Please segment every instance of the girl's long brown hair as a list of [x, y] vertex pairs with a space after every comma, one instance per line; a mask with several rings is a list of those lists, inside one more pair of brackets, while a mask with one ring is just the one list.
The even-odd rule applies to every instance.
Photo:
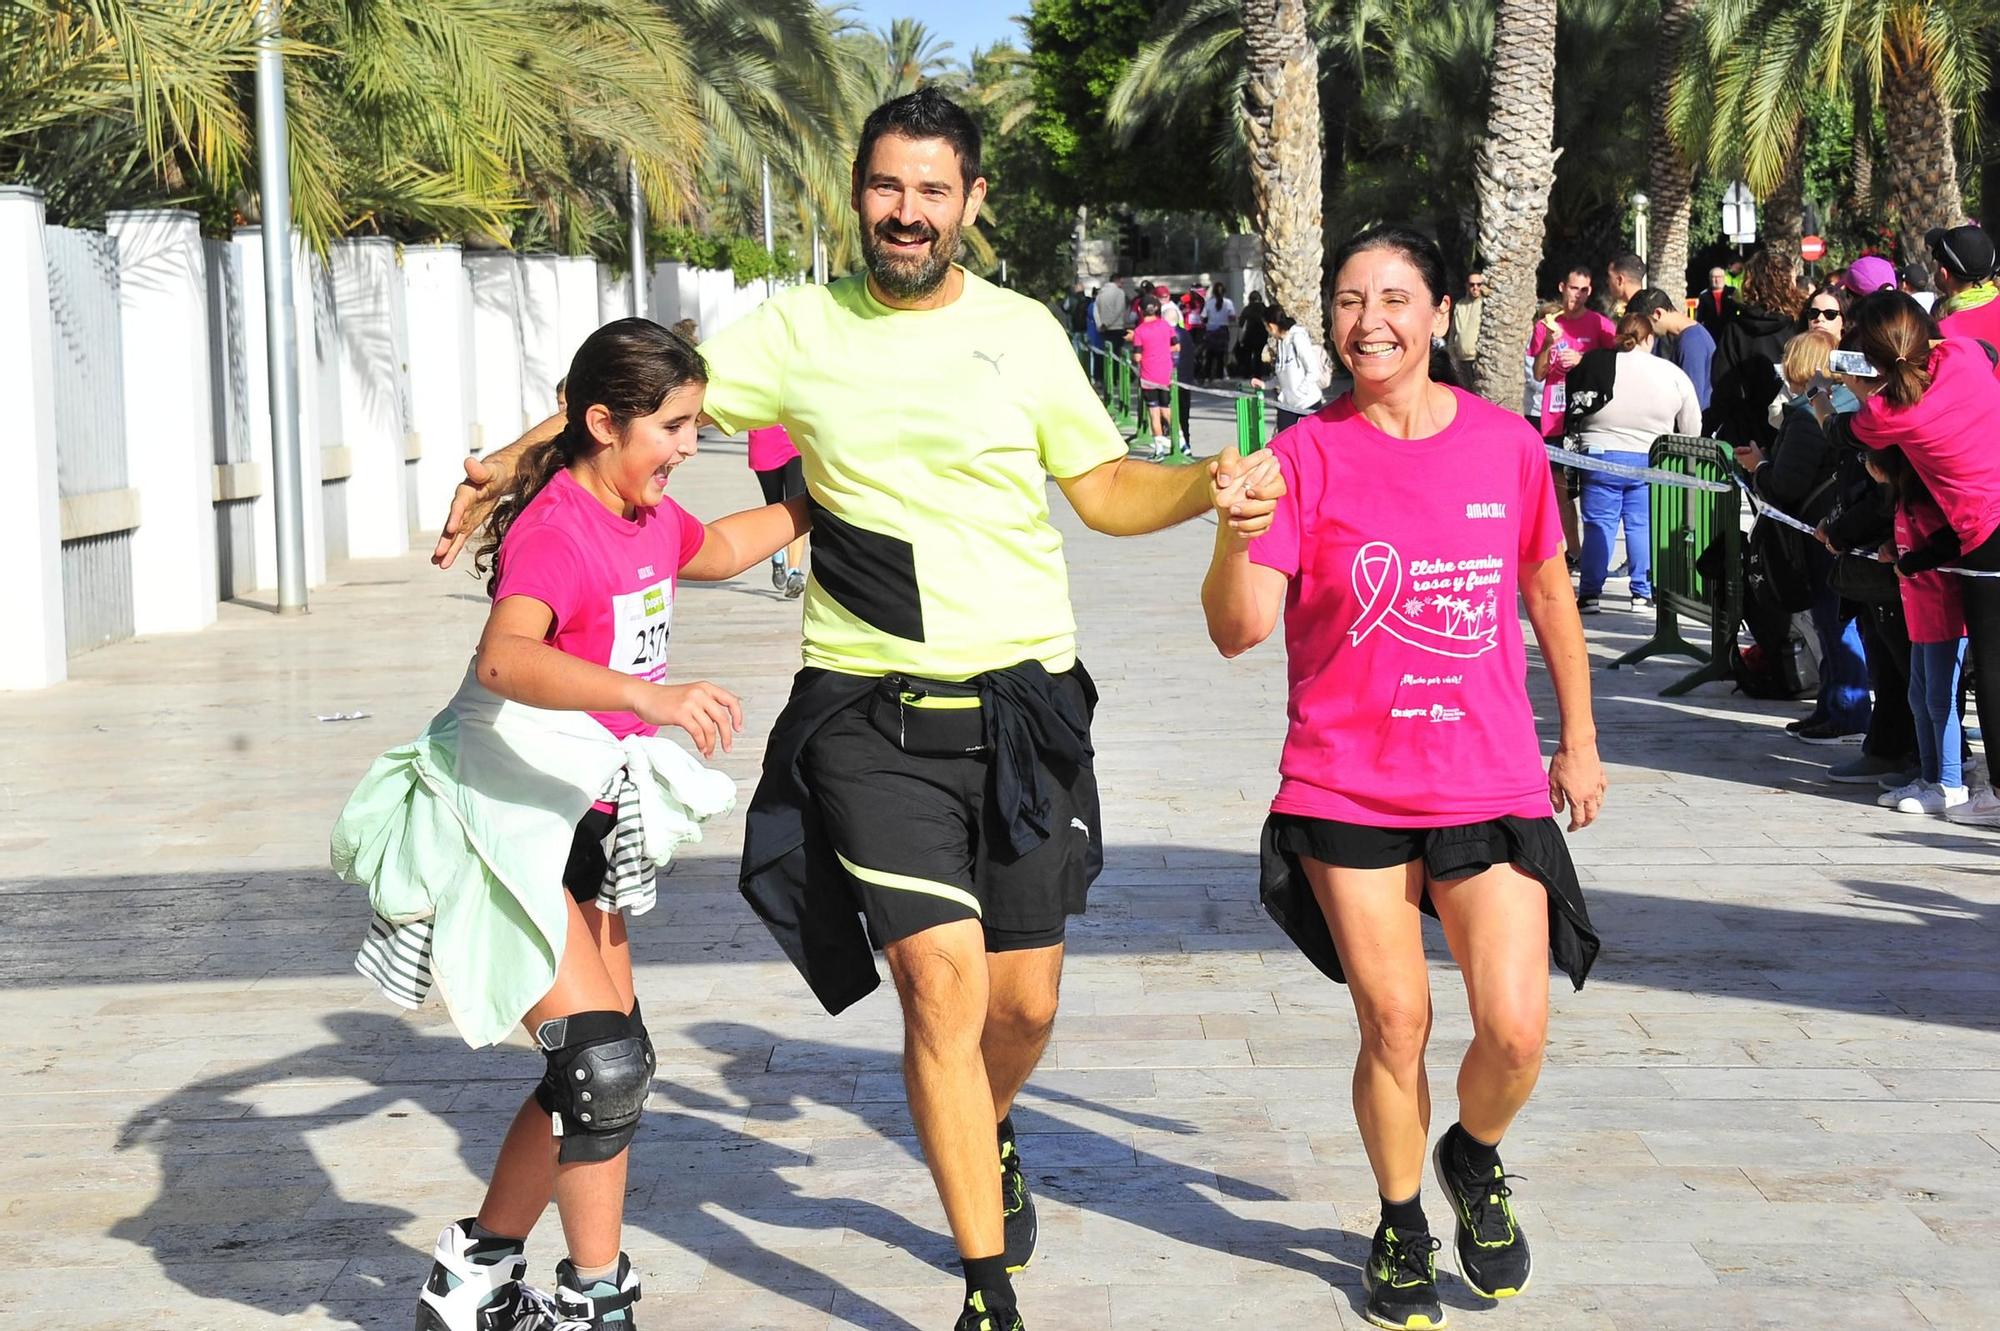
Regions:
[[601, 403], [621, 432], [632, 420], [655, 412], [670, 393], [690, 383], [707, 383], [707, 366], [694, 346], [678, 334], [647, 319], [627, 318], [604, 325], [585, 339], [573, 358], [567, 377], [565, 426], [555, 438], [527, 448], [496, 503], [473, 561], [474, 572], [493, 575], [488, 582], [489, 597], [496, 590], [503, 542], [513, 522], [560, 471], [599, 448], [585, 423], [590, 406]]
[[1885, 291], [1862, 298], [1850, 312], [1845, 326], [1848, 345], [1862, 352], [1881, 374], [1884, 385], [1879, 396], [1895, 407], [1908, 407], [1919, 403], [1930, 386], [1931, 343], [1942, 336], [1935, 322], [1912, 297], [1902, 292]]
[[1748, 307], [1783, 316], [1796, 323], [1799, 319], [1806, 299], [1797, 287], [1789, 257], [1773, 249], [1764, 249], [1753, 255], [1746, 263], [1741, 293], [1742, 302]]

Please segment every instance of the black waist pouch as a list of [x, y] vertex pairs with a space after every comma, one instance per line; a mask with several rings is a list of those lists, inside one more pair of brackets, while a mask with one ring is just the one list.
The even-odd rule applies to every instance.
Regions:
[[948, 682], [891, 674], [882, 679], [869, 703], [869, 719], [876, 729], [907, 754], [930, 757], [955, 757], [982, 752], [986, 749], [984, 708], [977, 682]]

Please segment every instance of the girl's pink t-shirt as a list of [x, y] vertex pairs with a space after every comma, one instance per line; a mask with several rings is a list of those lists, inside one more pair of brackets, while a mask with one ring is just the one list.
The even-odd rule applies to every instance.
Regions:
[[[1914, 643], [1950, 643], [1966, 635], [1960, 576], [1938, 570], [1931, 570], [1898, 578], [1910, 641]], [[1903, 555], [1927, 547], [1948, 525], [1941, 510], [1933, 504], [1896, 505], [1894, 530], [1896, 547]]]
[[[1562, 345], [1581, 355], [1595, 349], [1614, 346], [1616, 342], [1616, 327], [1607, 317], [1592, 310], [1585, 309], [1571, 316], [1558, 316]], [[1541, 426], [1544, 437], [1559, 438], [1564, 434], [1567, 399], [1566, 377], [1570, 370], [1552, 353], [1542, 380]], [[1535, 356], [1552, 340], [1546, 324], [1538, 321], [1531, 336], [1528, 355]]]
[[1163, 318], [1156, 317], [1140, 323], [1131, 336], [1132, 343], [1138, 348], [1138, 372], [1142, 385], [1163, 388], [1172, 384], [1174, 368], [1171, 345], [1178, 335], [1174, 327]]
[[1543, 441], [1523, 419], [1455, 388], [1456, 416], [1443, 431], [1424, 439], [1400, 440], [1383, 433], [1357, 411], [1349, 394], [1277, 436], [1271, 444], [1288, 485], [1268, 531], [1250, 542], [1249, 558], [1290, 577], [1285, 609], [1289, 685], [1288, 726], [1274, 811], [1380, 827], [1454, 826], [1506, 816], [1549, 817], [1552, 809], [1526, 678], [1526, 659], [1517, 601], [1520, 567], [1557, 556], [1562, 538]]
[[[627, 520], [611, 512], [565, 471], [559, 471], [510, 526], [499, 553], [495, 603], [512, 596], [528, 596], [548, 606], [555, 616], [545, 641], [570, 656], [661, 683], [667, 675], [667, 648], [679, 571], [701, 550], [706, 527], [669, 498]], [[616, 737], [655, 734], [658, 729], [629, 712], [590, 713]]]
[[801, 456], [783, 426], [774, 425], [750, 430], [747, 436], [748, 467], [755, 472], [771, 471], [782, 467], [793, 458]]

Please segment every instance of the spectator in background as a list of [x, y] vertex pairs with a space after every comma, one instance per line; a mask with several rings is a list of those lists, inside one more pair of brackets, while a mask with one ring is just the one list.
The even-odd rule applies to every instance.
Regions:
[[[1277, 431], [1281, 432], [1319, 410], [1325, 393], [1321, 373], [1325, 352], [1314, 344], [1307, 329], [1286, 312], [1274, 306], [1268, 308], [1263, 316], [1273, 352], [1273, 372], [1278, 398]], [[1265, 386], [1261, 378], [1251, 378], [1251, 387], [1260, 390]]]
[[1715, 338], [1719, 339], [1720, 329], [1733, 318], [1739, 307], [1734, 291], [1729, 287], [1727, 270], [1719, 266], [1710, 268], [1708, 276], [1709, 287], [1702, 292], [1697, 302], [1696, 319]]
[[1638, 313], [1649, 318], [1654, 335], [1654, 354], [1672, 361], [1688, 378], [1695, 392], [1697, 402], [1704, 414], [1708, 411], [1711, 399], [1711, 370], [1716, 344], [1707, 330], [1684, 312], [1663, 290], [1649, 287], [1635, 294], [1627, 303], [1627, 314]]
[[[1850, 315], [1850, 342], [1880, 374], [1848, 383], [1865, 401], [1853, 421], [1853, 436], [1869, 448], [1899, 447], [1941, 508], [1961, 551], [1950, 563], [1975, 571], [2000, 571], [2000, 451], [1991, 446], [1994, 422], [2000, 419], [2000, 385], [1983, 348], [1968, 338], [1949, 338], [1934, 346], [1939, 328], [1914, 300], [1898, 292], [1861, 300]], [[1974, 674], [1983, 690], [2000, 680], [2000, 578], [1965, 578], [1961, 589]], [[2000, 827], [2000, 798], [1991, 787], [1990, 783], [1945, 815], [1955, 823]]]
[[[1834, 446], [1808, 400], [1808, 390], [1827, 381], [1832, 343], [1815, 333], [1795, 333], [1781, 351], [1787, 399], [1769, 451], [1755, 443], [1738, 444], [1735, 456], [1759, 498], [1782, 512], [1815, 526], [1831, 518], [1840, 496], [1843, 450]], [[1835, 554], [1810, 539], [1797, 544], [1811, 596], [1810, 612], [1821, 651], [1820, 688], [1812, 714], [1788, 730], [1809, 743], [1834, 744], [1862, 737], [1869, 727], [1871, 712], [1868, 665], [1859, 629], [1851, 620], [1831, 582]], [[1838, 415], [1852, 411], [1858, 404], [1852, 397], [1831, 403]]]
[[1089, 328], [1091, 297], [1086, 294], [1082, 282], [1077, 282], [1063, 302], [1062, 309], [1066, 325], [1070, 332], [1073, 346], [1081, 357], [1087, 345]]
[[1911, 296], [1923, 308], [1935, 316], [1937, 304], [1939, 297], [1937, 293], [1922, 286], [1909, 272], [1906, 268], [1897, 268], [1898, 289], [1903, 293]]
[[1098, 291], [1095, 306], [1097, 325], [1107, 353], [1114, 356], [1123, 353], [1130, 325], [1130, 315], [1126, 295], [1116, 279], [1108, 279]]
[[1790, 257], [1776, 249], [1759, 250], [1746, 269], [1739, 311], [1721, 330], [1713, 369], [1712, 422], [1716, 434], [1734, 446], [1753, 444], [1768, 447], [1777, 435], [1769, 411], [1781, 388], [1776, 367], [1799, 324], [1804, 298], [1793, 280]]
[[1261, 292], [1252, 292], [1247, 297], [1241, 312], [1242, 331], [1232, 355], [1229, 368], [1233, 377], [1247, 379], [1260, 375], [1267, 360], [1266, 352], [1270, 347], [1269, 322], [1275, 306], [1266, 302]]
[[1149, 290], [1141, 301], [1141, 319], [1130, 336], [1135, 355], [1141, 397], [1151, 428], [1151, 461], [1164, 461], [1169, 454], [1172, 425], [1170, 418], [1175, 354], [1180, 345], [1180, 335], [1163, 316], [1161, 300]]
[[1935, 311], [1943, 336], [1981, 339], [2000, 347], [2000, 286], [1995, 283], [1996, 251], [1992, 238], [1979, 227], [1971, 225], [1948, 229], [1934, 229], [1927, 234], [1926, 243], [1938, 265], [1938, 280], [1943, 299]]
[[[1617, 332], [1610, 320], [1587, 305], [1593, 288], [1590, 269], [1577, 265], [1567, 271], [1560, 292], [1561, 312], [1543, 317], [1536, 325], [1528, 347], [1534, 377], [1542, 381], [1541, 429], [1546, 441], [1559, 442], [1565, 433], [1566, 377], [1589, 351], [1613, 346]], [[1559, 498], [1559, 514], [1569, 553], [1578, 556], [1581, 551], [1581, 531], [1577, 508], [1578, 483], [1571, 468], [1552, 468]]]
[[1637, 254], [1627, 251], [1615, 255], [1606, 266], [1607, 286], [1613, 302], [1612, 314], [1614, 318], [1622, 317], [1632, 297], [1645, 288], [1647, 279], [1647, 264]]
[[1845, 334], [1845, 316], [1852, 299], [1842, 287], [1824, 283], [1812, 290], [1801, 313], [1800, 332], [1815, 332], [1830, 340], [1834, 347], [1839, 347]]
[[698, 345], [700, 340], [696, 321], [691, 318], [683, 318], [672, 325], [672, 331], [679, 335], [692, 345]]
[[1483, 271], [1475, 268], [1467, 274], [1464, 297], [1453, 306], [1447, 344], [1454, 370], [1461, 386], [1472, 383], [1473, 368], [1477, 358], [1480, 322], [1486, 288], [1486, 277]]
[[1203, 377], [1217, 378], [1226, 373], [1231, 334], [1237, 315], [1235, 304], [1227, 297], [1225, 285], [1218, 281], [1210, 288], [1205, 306], [1203, 320], [1204, 336]]
[[[1651, 443], [1661, 434], [1699, 434], [1702, 412], [1689, 378], [1672, 362], [1653, 354], [1655, 337], [1648, 314], [1629, 310], [1618, 324], [1615, 348], [1599, 348], [1586, 354], [1569, 376], [1568, 433], [1585, 454], [1628, 467], [1647, 467]], [[1651, 607], [1649, 485], [1645, 480], [1587, 471], [1582, 474], [1581, 515], [1584, 528], [1577, 599], [1579, 614], [1596, 614], [1612, 551], [1622, 525], [1629, 568], [1632, 609], [1643, 610]]]

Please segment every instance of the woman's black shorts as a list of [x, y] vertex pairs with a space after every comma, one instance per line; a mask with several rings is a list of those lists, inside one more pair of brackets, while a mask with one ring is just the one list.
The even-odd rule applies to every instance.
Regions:
[[767, 504], [773, 504], [804, 495], [806, 491], [801, 457], [793, 457], [786, 461], [781, 467], [754, 472]]
[[1171, 388], [1161, 387], [1143, 386], [1141, 391], [1144, 404], [1148, 407], [1166, 408], [1171, 405]]
[[605, 842], [616, 822], [614, 813], [593, 806], [578, 822], [562, 880], [564, 886], [579, 904], [588, 904], [596, 900], [604, 884], [608, 868]]

